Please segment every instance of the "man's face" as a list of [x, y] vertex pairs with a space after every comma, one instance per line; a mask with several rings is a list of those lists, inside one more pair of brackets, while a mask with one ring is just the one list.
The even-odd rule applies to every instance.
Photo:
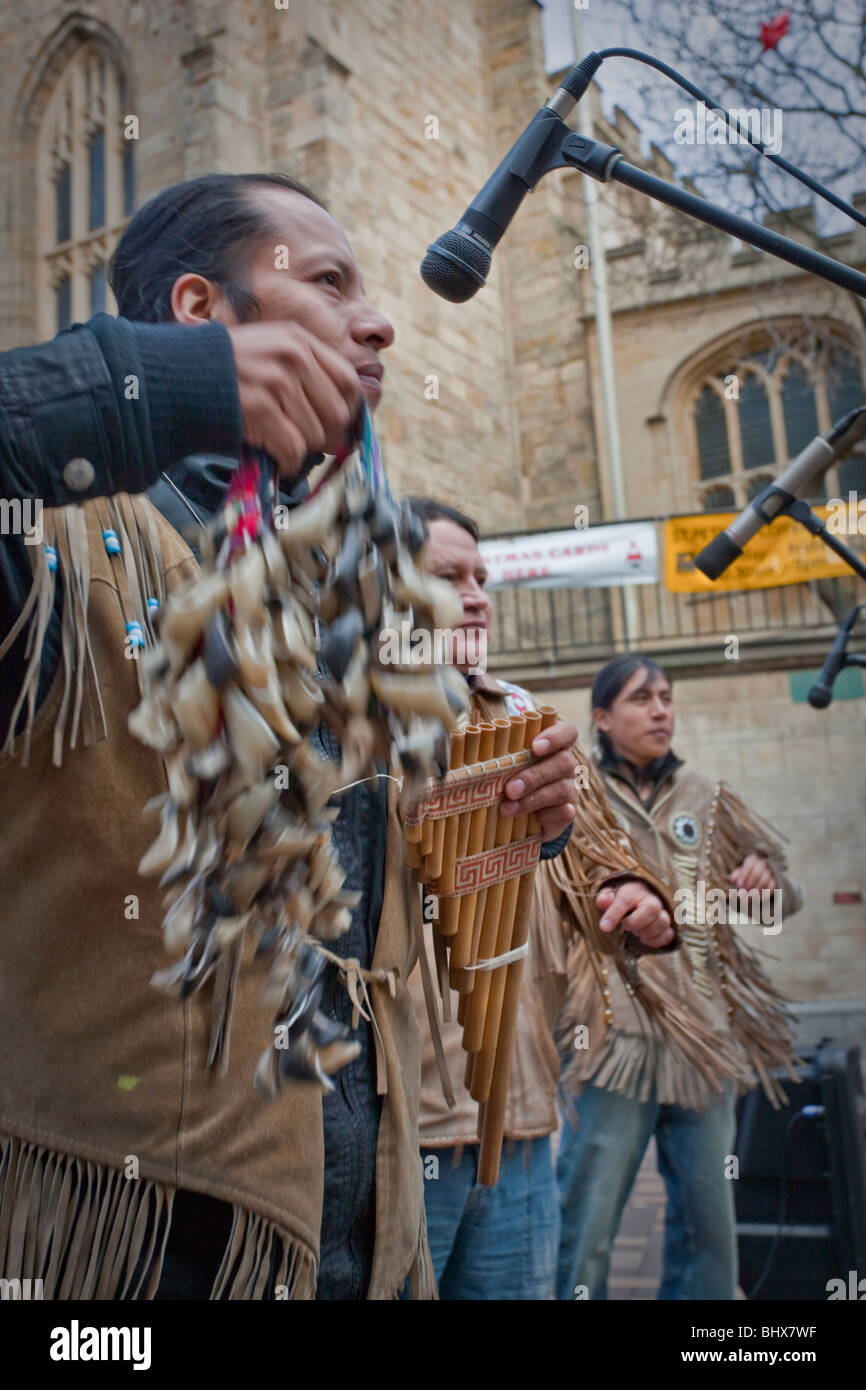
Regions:
[[429, 537], [423, 552], [423, 563], [426, 570], [452, 583], [460, 596], [463, 607], [463, 619], [452, 645], [451, 660], [463, 673], [485, 665], [492, 606], [484, 587], [487, 579], [487, 571], [476, 542], [463, 527], [449, 520], [434, 520], [428, 524]]
[[668, 752], [673, 734], [674, 722], [671, 687], [665, 677], [641, 667], [627, 681], [608, 710], [596, 709], [593, 713], [595, 722], [609, 737], [616, 753], [640, 767]]
[[[343, 230], [330, 214], [306, 197], [290, 190], [264, 186], [251, 189], [248, 194], [267, 214], [276, 232], [254, 251], [244, 267], [244, 283], [262, 306], [256, 321], [287, 320], [297, 322], [348, 359], [356, 369], [368, 407], [374, 411], [381, 396], [384, 369], [378, 359], [380, 352], [392, 344], [395, 334], [390, 322], [367, 301], [359, 270]], [[213, 316], [230, 326], [239, 321], [223, 298]], [[288, 268], [276, 268], [278, 259], [288, 262]], [[287, 247], [288, 255], [277, 252], [277, 247]]]

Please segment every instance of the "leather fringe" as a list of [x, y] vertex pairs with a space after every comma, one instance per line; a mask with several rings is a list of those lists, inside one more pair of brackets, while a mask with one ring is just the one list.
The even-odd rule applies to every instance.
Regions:
[[[3, 754], [12, 754], [14, 750], [15, 734], [20, 714], [26, 701], [27, 711], [22, 758], [23, 766], [29, 763], [31, 739], [40, 674], [42, 650], [54, 602], [55, 588], [55, 575], [49, 568], [45, 551], [42, 546], [31, 547], [31, 561], [34, 571], [34, 581], [21, 612], [0, 647], [0, 662], [29, 622], [30, 626], [25, 651], [26, 669], [20, 690], [11, 714]], [[54, 542], [54, 533], [52, 528], [47, 544]]]
[[[410, 1282], [410, 1297], [412, 1301], [438, 1301], [438, 1293], [432, 1260], [429, 1249], [425, 1211], [422, 1205], [418, 1243], [414, 1259], [407, 1276]], [[392, 1300], [400, 1299], [405, 1283], [405, 1277], [391, 1295]]]
[[[22, 764], [28, 765], [45, 638], [54, 608], [58, 582], [62, 585], [61, 660], [63, 691], [54, 729], [52, 760], [56, 767], [62, 764], [64, 745], [74, 750], [80, 740], [85, 748], [107, 737], [108, 730], [88, 626], [88, 611], [91, 581], [91, 537], [94, 527], [82, 505], [72, 505], [43, 513], [43, 544], [29, 549], [34, 579], [24, 607], [0, 648], [0, 662], [23, 629], [29, 625], [25, 675], [15, 703], [3, 752], [14, 753], [15, 734], [22, 708], [27, 710], [23, 729]], [[153, 616], [146, 599], [154, 596], [162, 607], [165, 598], [161, 541], [148, 499], [119, 495], [109, 500], [99, 499], [92, 505], [103, 529], [114, 529], [121, 544], [121, 555], [112, 560], [112, 565], [122, 566], [130, 601], [123, 604], [126, 621], [137, 621], [150, 641], [154, 641]], [[56, 571], [49, 568], [45, 546], [54, 546], [57, 558]], [[141, 672], [136, 661], [136, 671], [141, 687]], [[118, 651], [118, 660], [125, 660], [125, 652]]]
[[152, 1299], [158, 1285], [170, 1226], [174, 1189], [152, 1180], [125, 1177], [122, 1171], [59, 1153], [7, 1136], [0, 1137], [0, 1270], [6, 1279], [42, 1279], [45, 1300]]
[[648, 1101], [655, 1081], [658, 1101], [704, 1109], [715, 1101], [728, 1083], [740, 1090], [752, 1088], [751, 1074], [733, 1047], [720, 1052], [716, 1041], [685, 1012], [677, 999], [653, 981], [641, 980], [639, 989], [633, 989], [633, 998], [642, 1010], [646, 1026], [640, 1033], [628, 1033], [608, 1023], [601, 1045], [588, 1049], [573, 1048], [574, 1022], [594, 1018], [601, 1022], [601, 1008], [591, 996], [594, 991], [605, 992], [601, 964], [587, 943], [572, 955], [573, 978], [569, 1006], [556, 1033], [563, 1064], [561, 1087], [564, 1094], [576, 1095], [585, 1081], [632, 1099]]
[[[638, 877], [655, 887], [664, 901], [668, 900], [668, 892], [639, 862], [628, 838], [610, 811], [596, 773], [587, 760], [585, 769], [591, 783], [589, 794], [579, 799], [571, 838], [560, 856], [543, 864], [555, 892], [559, 897], [559, 911], [567, 931], [579, 933], [587, 945], [587, 954], [598, 977], [599, 987], [603, 989], [598, 957], [604, 957], [606, 966], [612, 963], [651, 1027], [663, 1027], [664, 1017], [657, 995], [647, 988], [637, 972], [637, 957], [628, 949], [622, 932], [605, 933], [601, 929], [595, 899], [603, 881], [620, 874]], [[557, 949], [549, 942], [541, 948], [549, 965], [559, 965]]]
[[[41, 1279], [44, 1300], [152, 1300], [158, 1286], [171, 1225], [175, 1189], [151, 1179], [126, 1177], [122, 1170], [55, 1152], [7, 1135], [0, 1137], [0, 1276], [6, 1279]], [[315, 1296], [317, 1264], [313, 1251], [260, 1216], [236, 1205], [230, 1240], [211, 1293], [212, 1300], [269, 1299], [280, 1298], [312, 1300]]]
[[[758, 953], [741, 940], [728, 921], [707, 928], [718, 966], [722, 992], [728, 1005], [730, 1027], [749, 1060], [770, 1103], [777, 1109], [788, 1102], [780, 1082], [769, 1073], [771, 1068], [783, 1068], [792, 1080], [798, 1080], [793, 1042], [793, 1027], [797, 1018], [789, 1012], [784, 998], [766, 976]], [[778, 881], [779, 847], [777, 835], [762, 819], [754, 815], [724, 783], [717, 784], [714, 794], [700, 873], [708, 884], [723, 886], [726, 894], [730, 886], [725, 866], [740, 862], [746, 853], [755, 852], [768, 859], [774, 867]]]
[[273, 1297], [271, 1289], [276, 1288], [279, 1299], [312, 1300], [315, 1296], [317, 1262], [311, 1250], [256, 1213], [235, 1206], [230, 1241], [214, 1283], [211, 1300], [260, 1300]]
[[705, 1109], [719, 1099], [727, 1081], [738, 1090], [751, 1089], [751, 1076], [741, 1068], [737, 1070], [727, 1062], [713, 1058], [714, 1066], [706, 1062], [702, 1068], [681, 1048], [667, 1040], [642, 1034], [629, 1034], [615, 1028], [608, 1028], [600, 1051], [594, 1053], [590, 1064], [584, 1053], [575, 1052], [563, 1071], [561, 1084], [567, 1095], [576, 1096], [584, 1083], [590, 1082], [600, 1088], [618, 1093], [629, 1099], [645, 1102], [651, 1098], [654, 1085], [656, 1099], [663, 1104], [675, 1104], [697, 1110]]

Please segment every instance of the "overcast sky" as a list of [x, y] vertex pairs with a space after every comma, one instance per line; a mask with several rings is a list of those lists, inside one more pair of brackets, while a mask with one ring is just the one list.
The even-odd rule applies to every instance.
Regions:
[[[547, 72], [553, 72], [575, 63], [575, 50], [572, 0], [545, 0], [542, 18]], [[639, 39], [621, 19], [612, 19], [609, 11], [602, 16], [603, 0], [596, 0], [596, 11], [592, 11], [593, 0], [589, 0], [590, 8], [578, 12], [583, 53], [617, 44], [642, 47]], [[605, 114], [610, 115], [614, 104], [621, 104], [637, 122], [637, 111], [628, 109], [628, 97], [632, 95], [632, 104], [636, 103], [637, 83], [629, 80], [630, 76], [640, 76], [640, 69], [633, 63], [623, 59], [608, 60], [596, 79], [602, 93]]]
[[[701, 188], [703, 175], [718, 171], [712, 147], [692, 148], [677, 144], [673, 138], [675, 108], [691, 105], [691, 98], [666, 78], [631, 60], [617, 57], [606, 61], [594, 80], [601, 90], [604, 113], [611, 118], [614, 105], [620, 105], [640, 129], [643, 152], [647, 156], [651, 139], [661, 148], [682, 175], [690, 174]], [[702, 74], [690, 69], [689, 60], [678, 62], [676, 56], [659, 51], [643, 25], [635, 25], [603, 0], [588, 0], [588, 9], [578, 11], [583, 53], [613, 46], [628, 46], [645, 50], [672, 63], [700, 86]], [[811, 172], [826, 179], [842, 148], [829, 116], [821, 124], [821, 130], [810, 117], [794, 115], [787, 120], [784, 153], [798, 165], [810, 153]], [[576, 62], [573, 19], [573, 0], [545, 0], [542, 17], [547, 71], [554, 72]], [[782, 205], [797, 206], [814, 198], [791, 177], [769, 172], [768, 177]], [[824, 234], [850, 229], [851, 220], [819, 199], [816, 205], [819, 230]], [[862, 24], [866, 15], [866, 0], [827, 0], [828, 14]], [[712, 46], [712, 0], [682, 0], [694, 9], [699, 34]], [[866, 186], [866, 172], [861, 164], [860, 171], [835, 184], [835, 191], [848, 198]], [[724, 106], [745, 105], [735, 89], [710, 92]], [[711, 189], [711, 196], [735, 203], [735, 189], [723, 183]], [[766, 0], [767, 21], [784, 8], [783, 0]], [[855, 109], [864, 110], [862, 89], [858, 83], [852, 93]], [[866, 116], [856, 148], [866, 150]], [[821, 168], [821, 150], [827, 150], [828, 164]], [[651, 11], [658, 0], [644, 0]], [[573, 113], [568, 124], [577, 124]], [[756, 22], [756, 51], [759, 40]]]

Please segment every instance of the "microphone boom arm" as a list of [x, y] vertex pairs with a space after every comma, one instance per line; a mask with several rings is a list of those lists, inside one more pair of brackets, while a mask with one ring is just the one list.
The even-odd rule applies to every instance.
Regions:
[[574, 167], [601, 182], [614, 181], [631, 188], [740, 240], [789, 262], [861, 297], [866, 298], [866, 275], [846, 265], [720, 207], [714, 203], [668, 183], [658, 177], [627, 162], [616, 147], [605, 145], [576, 133], [560, 121], [564, 136], [557, 156], [542, 172], [559, 167]]
[[851, 569], [862, 579], [866, 580], [866, 567], [856, 554], [835, 535], [829, 532], [824, 521], [817, 517], [805, 501], [771, 485], [755, 498], [755, 503], [761, 502], [771, 493], [779, 493], [783, 499], [790, 499], [769, 520], [773, 520], [780, 516], [788, 516], [802, 524], [812, 535], [818, 538], [848, 564]]

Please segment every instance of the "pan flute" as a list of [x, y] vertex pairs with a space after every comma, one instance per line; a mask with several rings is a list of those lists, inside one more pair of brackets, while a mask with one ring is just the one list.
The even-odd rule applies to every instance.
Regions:
[[521, 767], [535, 761], [529, 747], [537, 735], [556, 721], [556, 711], [546, 706], [528, 713], [468, 726], [451, 735], [449, 771], [441, 782], [429, 782], [422, 798], [403, 807], [407, 861], [424, 888], [438, 903], [437, 958], [447, 958], [448, 980], [459, 996], [458, 1020], [463, 1025], [462, 1044], [468, 1054], [465, 1081], [472, 1097], [479, 1102], [479, 1181], [486, 1186], [497, 1183], [524, 958], [526, 954], [533, 879], [543, 834], [531, 816], [500, 816], [504, 785]]

